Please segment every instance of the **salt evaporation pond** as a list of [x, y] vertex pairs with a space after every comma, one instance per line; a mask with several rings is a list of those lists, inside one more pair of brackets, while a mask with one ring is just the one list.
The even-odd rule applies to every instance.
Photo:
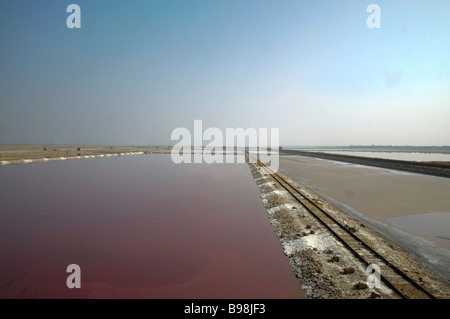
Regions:
[[[19, 165], [0, 166], [0, 224], [2, 228], [0, 235], [0, 298], [303, 298], [300, 286], [292, 273], [272, 228], [247, 164], [173, 164], [169, 155], [138, 155], [128, 157], [87, 159]], [[72, 263], [81, 267], [81, 288], [67, 289], [66, 280], [69, 275], [65, 270]]]

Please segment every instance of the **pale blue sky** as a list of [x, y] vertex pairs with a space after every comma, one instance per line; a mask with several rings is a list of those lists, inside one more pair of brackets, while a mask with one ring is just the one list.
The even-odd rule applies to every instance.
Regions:
[[[194, 119], [202, 119], [204, 127], [280, 128], [280, 144], [317, 145], [381, 144], [404, 145], [450, 145], [450, 1], [382, 1], [218, 0], [150, 1], [46, 0], [34, 1], [6, 0], [0, 12], [0, 143], [170, 144], [171, 131], [178, 127], [193, 129]], [[370, 29], [366, 27], [367, 5], [375, 3], [381, 7], [381, 29]], [[81, 6], [81, 29], [68, 29], [66, 8], [71, 2]]]

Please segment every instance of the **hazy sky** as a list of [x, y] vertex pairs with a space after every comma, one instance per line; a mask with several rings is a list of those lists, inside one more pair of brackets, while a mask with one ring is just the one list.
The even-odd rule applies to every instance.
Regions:
[[[171, 133], [177, 126], [192, 129], [195, 118], [203, 121], [203, 127], [234, 128], [279, 128], [281, 145], [348, 145], [353, 144], [450, 145], [450, 1], [397, 1], [204, 0], [163, 1], [37, 0], [7, 0], [2, 2], [0, 13], [0, 143], [111, 144], [172, 144]], [[68, 29], [66, 6], [76, 2], [81, 8], [81, 29]], [[373, 2], [381, 7], [381, 29], [368, 29], [366, 7]]]

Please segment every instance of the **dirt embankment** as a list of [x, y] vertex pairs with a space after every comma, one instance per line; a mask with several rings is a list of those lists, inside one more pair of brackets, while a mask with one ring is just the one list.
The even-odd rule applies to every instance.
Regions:
[[134, 154], [142, 153], [146, 154], [157, 153], [170, 153], [172, 147], [158, 147], [136, 146], [88, 146], [66, 145], [0, 145], [0, 165], [25, 163], [37, 161], [44, 161], [60, 159], [61, 157], [65, 159], [92, 157], [115, 156]]
[[386, 159], [362, 157], [346, 155], [334, 154], [295, 150], [284, 150], [279, 154], [284, 155], [297, 155], [313, 157], [350, 163], [384, 168], [404, 171], [435, 176], [450, 178], [450, 163], [446, 162], [425, 162], [405, 161]]

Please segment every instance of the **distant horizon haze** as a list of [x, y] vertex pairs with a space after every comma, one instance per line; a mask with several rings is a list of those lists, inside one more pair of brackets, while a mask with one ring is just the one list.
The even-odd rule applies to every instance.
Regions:
[[[450, 19], [450, 2], [446, 0], [424, 1], [415, 0], [375, 1], [344, 0], [340, 1], [263, 0], [129, 1], [74, 1], [81, 9], [81, 29], [69, 29], [66, 24], [68, 1], [15, 0], [3, 3], [0, 15], [0, 144], [174, 145], [170, 134], [177, 128], [193, 129], [194, 120], [202, 120], [205, 128], [279, 128], [279, 145], [418, 145], [423, 146], [446, 145], [450, 144]], [[374, 2], [380, 7], [381, 28], [369, 28], [367, 7]]]

